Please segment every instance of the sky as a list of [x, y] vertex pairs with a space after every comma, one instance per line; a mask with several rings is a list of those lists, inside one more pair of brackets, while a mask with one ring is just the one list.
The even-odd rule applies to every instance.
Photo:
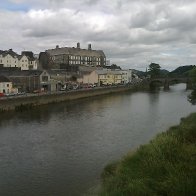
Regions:
[[11, 48], [20, 54], [24, 50], [28, 50], [32, 51], [36, 54], [55, 47], [57, 44], [60, 47], [76, 47], [78, 41], [80, 43], [80, 47], [86, 50], [90, 42], [93, 50], [103, 50], [107, 58], [111, 64], [116, 64], [125, 69], [136, 69], [145, 71], [149, 64], [152, 62], [160, 64], [162, 69], [173, 70], [179, 66], [186, 65], [196, 65], [196, 0], [0, 0], [0, 50], [7, 50]]

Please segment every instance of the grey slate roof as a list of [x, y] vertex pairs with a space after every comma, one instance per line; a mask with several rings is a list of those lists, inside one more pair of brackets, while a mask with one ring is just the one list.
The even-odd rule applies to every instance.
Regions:
[[14, 58], [15, 57], [19, 59], [20, 60], [24, 55], [27, 56], [30, 61], [34, 61], [35, 59], [32, 52], [30, 51], [24, 51], [23, 50], [22, 55], [19, 55], [11, 49], [7, 50], [4, 50], [6, 51], [0, 50], [0, 55], [2, 55], [4, 57], [9, 54], [10, 55]]
[[83, 56], [93, 56], [97, 57], [101, 56], [105, 56], [104, 52], [101, 50], [91, 50], [76, 48], [72, 47], [74, 48], [68, 47], [63, 47], [61, 48], [49, 49], [45, 51], [48, 53], [52, 56], [59, 55], [67, 54], [68, 55], [73, 55], [71, 54], [78, 56], [76, 55]]
[[4, 75], [0, 75], [0, 82], [10, 82], [10, 80], [6, 77]]
[[34, 55], [32, 51], [22, 51], [22, 55], [20, 56], [24, 55], [27, 56], [30, 61], [34, 61], [35, 59]]
[[40, 74], [44, 71], [38, 70], [25, 70], [21, 71], [1, 71], [0, 74], [6, 76], [10, 77], [25, 76], [23, 77], [33, 76], [42, 75]]
[[14, 58], [15, 57], [19, 58], [17, 57], [20, 56], [11, 49], [3, 51], [0, 51], [0, 54], [4, 57], [8, 55], [8, 54], [12, 56]]

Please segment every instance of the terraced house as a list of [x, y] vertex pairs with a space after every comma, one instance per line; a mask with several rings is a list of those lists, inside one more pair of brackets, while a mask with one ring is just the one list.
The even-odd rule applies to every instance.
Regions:
[[4, 76], [0, 75], [0, 93], [7, 94], [11, 93], [12, 89], [12, 83], [9, 79]]
[[35, 58], [34, 57], [33, 52], [29, 51], [24, 51], [19, 55], [11, 49], [7, 50], [4, 50], [6, 51], [0, 50], [0, 67], [13, 67], [20, 68], [22, 70], [33, 70], [37, 69], [37, 62]]
[[121, 84], [123, 83], [122, 78], [122, 76], [121, 72], [117, 71], [107, 71], [109, 70], [103, 71], [105, 70], [101, 71], [102, 70], [98, 71], [98, 83], [100, 86], [103, 85], [112, 85]]
[[80, 83], [87, 84], [95, 84], [99, 86], [106, 85], [111, 85], [126, 84], [130, 83], [132, 79], [132, 71], [130, 70], [112, 70], [102, 69], [98, 69], [93, 71], [84, 73], [77, 81]]
[[65, 69], [68, 67], [88, 66], [95, 67], [102, 67], [106, 65], [106, 57], [103, 51], [101, 50], [92, 50], [91, 45], [91, 44], [88, 45], [88, 49], [81, 49], [80, 47], [80, 43], [77, 43], [77, 47], [63, 47], [61, 49], [58, 45], [53, 49], [49, 49], [44, 52], [41, 52], [39, 56], [39, 62], [40, 66], [44, 69]]

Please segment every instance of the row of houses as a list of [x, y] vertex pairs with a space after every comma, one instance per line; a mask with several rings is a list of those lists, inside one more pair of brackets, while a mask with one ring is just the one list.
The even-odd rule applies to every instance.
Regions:
[[[30, 51], [24, 51], [19, 55], [11, 49], [4, 51], [0, 50], [0, 66], [1, 84], [0, 93], [8, 94], [18, 89], [19, 92], [52, 91], [59, 91], [65, 84], [70, 83], [75, 83], [82, 86], [87, 84], [97, 86], [124, 84], [132, 82], [132, 70], [122, 70], [116, 66], [115, 69], [105, 69], [110, 67], [106, 65], [106, 56], [102, 50], [93, 50], [90, 43], [87, 49], [80, 49], [80, 43], [77, 43], [77, 47], [61, 47], [61, 49], [58, 45], [53, 49], [49, 49], [44, 52], [41, 52], [36, 61], [35, 55]], [[9, 81], [11, 84], [5, 83]]]
[[102, 86], [107, 85], [111, 85], [126, 84], [132, 81], [132, 70], [106, 70], [102, 69], [86, 70], [83, 69], [76, 73], [74, 72], [68, 72], [61, 70], [23, 70], [9, 71], [9, 70], [1, 72], [0, 83], [0, 93], [8, 94], [14, 92], [28, 92], [30, 93], [35, 92], [46, 91], [53, 92], [61, 90], [64, 85], [68, 83], [73, 84], [82, 85], [80, 86], [87, 85]]
[[59, 47], [57, 44], [56, 48], [48, 49], [44, 51], [46, 52], [41, 52], [38, 56], [33, 54], [33, 52], [29, 51], [22, 51], [20, 55], [15, 52], [11, 49], [7, 50], [0, 50], [0, 67], [19, 68], [22, 70], [34, 70], [39, 69], [43, 70], [60, 69], [70, 71], [77, 71], [79, 66], [98, 67], [102, 67], [106, 66], [106, 57], [103, 51], [101, 50], [93, 50], [90, 43], [89, 45], [88, 43], [88, 47], [89, 48], [85, 49], [80, 48], [80, 43], [77, 43], [77, 47]]
[[22, 50], [21, 55], [19, 55], [11, 49], [7, 50], [0, 50], [0, 67], [11, 68], [15, 67], [16, 68], [20, 68], [22, 70], [36, 70], [37, 68], [37, 61], [35, 57], [34, 56], [33, 52], [29, 51], [23, 51]]
[[132, 71], [130, 70], [116, 70], [100, 69], [96, 69], [96, 70], [82, 74], [83, 75], [76, 80], [80, 83], [95, 84], [98, 86], [109, 85], [126, 84], [131, 82], [132, 80]]

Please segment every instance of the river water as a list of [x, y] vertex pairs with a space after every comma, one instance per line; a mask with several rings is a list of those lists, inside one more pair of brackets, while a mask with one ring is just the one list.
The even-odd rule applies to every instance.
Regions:
[[170, 87], [170, 91], [124, 93], [112, 95], [97, 97], [74, 101], [67, 103], [52, 104], [20, 113], [16, 112], [0, 114], [0, 195], [5, 196], [73, 196], [82, 195], [90, 188], [100, 183], [100, 175], [105, 165], [124, 156], [129, 151], [136, 148], [141, 144], [147, 143], [151, 139], [158, 133], [164, 131], [171, 126], [179, 123], [181, 118], [186, 116], [192, 112], [196, 112], [196, 106], [192, 106], [187, 100], [187, 92], [184, 83]]

